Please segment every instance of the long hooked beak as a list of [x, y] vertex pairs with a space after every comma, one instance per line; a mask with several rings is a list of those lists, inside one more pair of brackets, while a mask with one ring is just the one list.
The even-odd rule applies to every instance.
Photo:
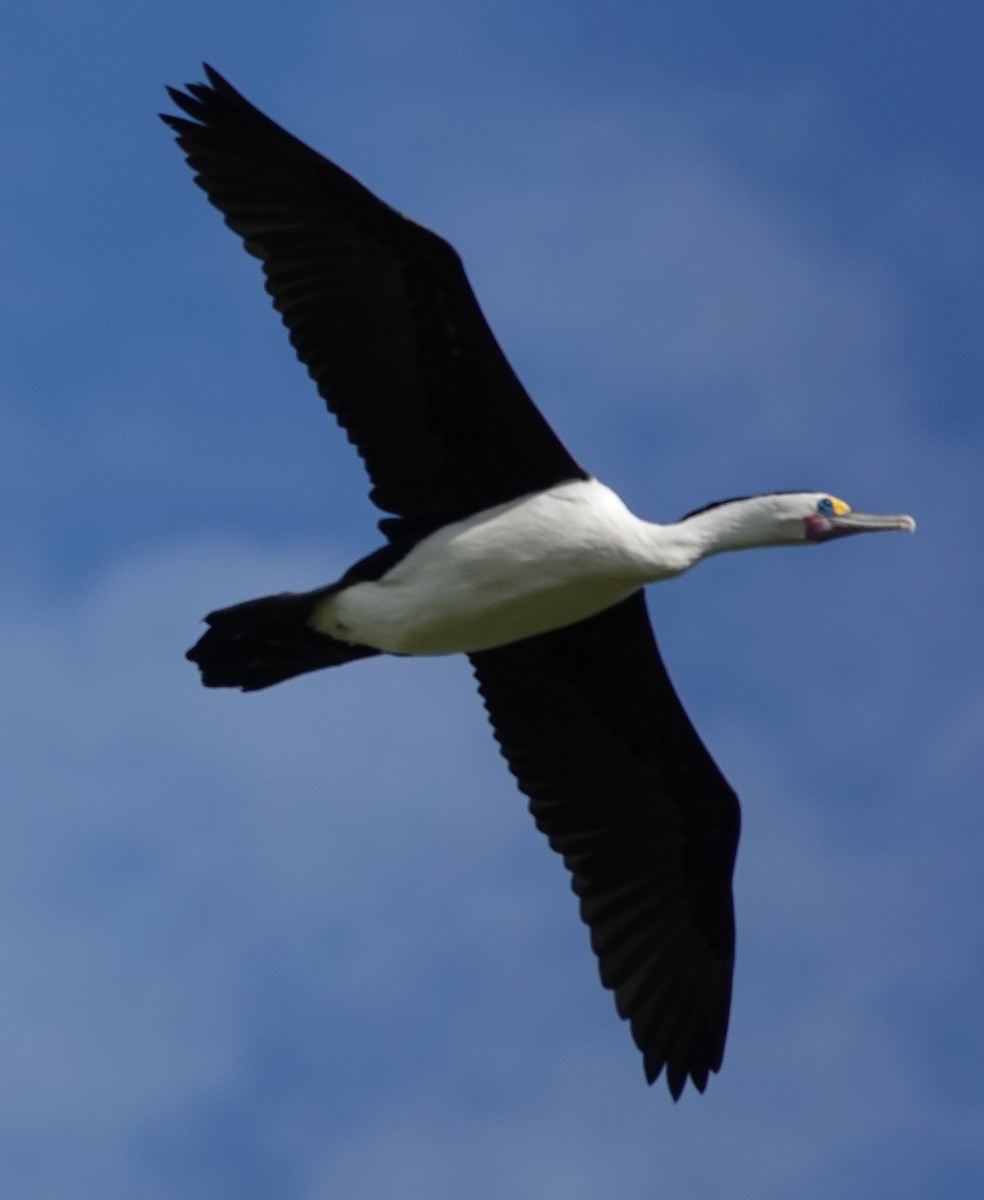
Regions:
[[873, 515], [851, 511], [842, 515], [832, 515], [829, 519], [834, 528], [836, 536], [873, 531], [888, 530], [915, 531], [916, 523], [912, 517], [904, 514], [888, 515]]
[[874, 515], [850, 511], [843, 514], [816, 514], [807, 518], [807, 536], [809, 540], [824, 541], [839, 537], [869, 532], [896, 530], [914, 532], [916, 525], [912, 517], [904, 514], [888, 515]]

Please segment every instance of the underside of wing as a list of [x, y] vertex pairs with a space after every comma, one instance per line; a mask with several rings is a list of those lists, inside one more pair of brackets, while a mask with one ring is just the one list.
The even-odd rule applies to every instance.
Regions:
[[642, 592], [579, 624], [470, 657], [498, 740], [539, 827], [568, 866], [605, 986], [614, 992], [618, 1013], [628, 1020], [650, 1083], [664, 1070], [672, 1096], [678, 1099], [688, 1076], [702, 1092], [709, 1074], [721, 1066], [729, 1013], [734, 955], [734, 922], [731, 883], [739, 830], [738, 801], [702, 744], [674, 692], [653, 637]]
[[327, 403], [362, 456], [371, 479], [373, 502], [405, 522], [383, 522], [388, 535], [450, 521], [570, 479], [586, 477], [531, 401], [499, 347], [477, 303], [456, 252], [445, 240], [397, 213], [341, 169], [286, 132], [249, 103], [212, 69], [205, 67], [209, 82], [169, 93], [186, 116], [164, 115], [204, 190], [249, 251], [262, 261], [268, 290], [290, 334], [290, 340]]

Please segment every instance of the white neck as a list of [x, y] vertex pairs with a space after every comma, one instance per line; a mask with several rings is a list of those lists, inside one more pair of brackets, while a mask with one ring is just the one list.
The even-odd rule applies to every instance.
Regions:
[[776, 504], [771, 496], [757, 496], [724, 503], [671, 524], [642, 523], [647, 557], [653, 572], [652, 581], [683, 573], [702, 559], [721, 552], [786, 544], [803, 544], [798, 528], [791, 524], [788, 535], [777, 524]]

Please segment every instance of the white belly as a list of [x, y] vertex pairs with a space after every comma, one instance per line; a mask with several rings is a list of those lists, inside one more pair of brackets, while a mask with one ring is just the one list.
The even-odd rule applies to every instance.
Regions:
[[380, 580], [356, 584], [325, 600], [309, 621], [314, 627], [335, 637], [399, 654], [432, 655], [488, 649], [579, 621], [624, 599], [652, 577], [641, 550], [638, 521], [609, 489], [593, 480], [575, 482], [490, 510], [442, 529], [424, 540]]

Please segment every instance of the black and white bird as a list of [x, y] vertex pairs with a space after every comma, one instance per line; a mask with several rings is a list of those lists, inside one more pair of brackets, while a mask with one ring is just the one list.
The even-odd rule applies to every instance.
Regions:
[[168, 91], [185, 116], [163, 115], [212, 204], [257, 259], [297, 355], [365, 463], [386, 542], [335, 582], [310, 592], [272, 595], [212, 612], [205, 633], [188, 653], [207, 686], [258, 690], [300, 674], [378, 654], [469, 656], [498, 741], [540, 828], [567, 865], [605, 985], [630, 1027], [650, 1083], [663, 1071], [675, 1100], [689, 1077], [699, 1091], [721, 1066], [729, 1014], [734, 955], [732, 876], [739, 833], [739, 803], [695, 731], [673, 689], [651, 631], [642, 589], [723, 550], [822, 542], [868, 531], [914, 529], [910, 516], [864, 516], [825, 491], [782, 492], [725, 500], [663, 525], [642, 520], [572, 458], [528, 396], [491, 333], [454, 249], [443, 239], [388, 207], [355, 179], [273, 123], [206, 65], [207, 83]]

